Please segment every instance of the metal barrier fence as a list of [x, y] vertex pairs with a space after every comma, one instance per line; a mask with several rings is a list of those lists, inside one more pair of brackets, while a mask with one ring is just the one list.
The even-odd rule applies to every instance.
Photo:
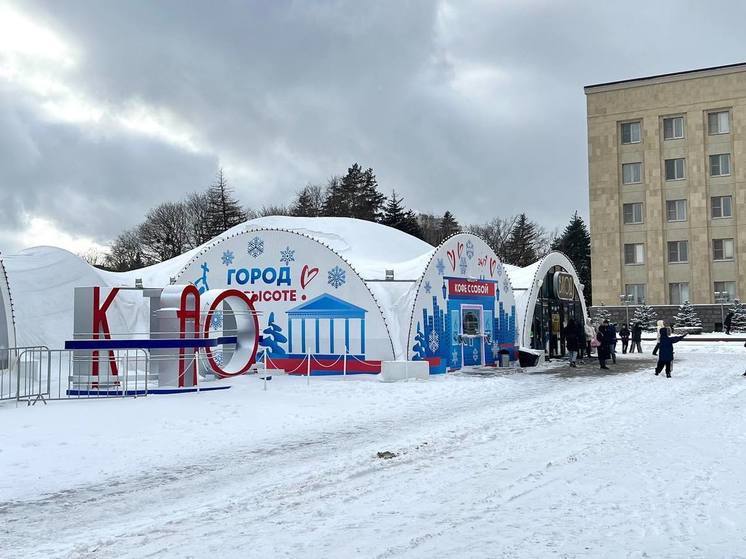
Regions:
[[[30, 406], [38, 401], [101, 398], [146, 396], [148, 392], [149, 376], [149, 354], [143, 349], [112, 350], [105, 352], [103, 358], [96, 352], [84, 352], [72, 350], [51, 350], [44, 346], [10, 348], [1, 352], [7, 352], [7, 367], [0, 370], [0, 400], [26, 401]], [[98, 371], [93, 375], [94, 362]]]

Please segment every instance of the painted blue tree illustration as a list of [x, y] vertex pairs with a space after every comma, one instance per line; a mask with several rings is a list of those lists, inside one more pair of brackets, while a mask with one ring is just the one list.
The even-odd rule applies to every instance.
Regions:
[[259, 346], [266, 348], [257, 354], [257, 361], [263, 361], [265, 352], [270, 357], [286, 356], [286, 350], [280, 345], [288, 342], [287, 337], [282, 334], [282, 329], [275, 321], [275, 313], [271, 312], [269, 316], [267, 327], [262, 332], [263, 336]]
[[420, 322], [418, 320], [417, 326], [417, 330], [415, 338], [415, 343], [412, 349], [414, 353], [411, 360], [415, 361], [424, 360], [426, 356], [426, 341], [425, 336], [421, 330]]

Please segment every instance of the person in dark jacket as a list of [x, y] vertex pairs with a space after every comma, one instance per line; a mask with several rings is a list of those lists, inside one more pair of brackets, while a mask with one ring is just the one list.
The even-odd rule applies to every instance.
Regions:
[[628, 348], [630, 335], [630, 331], [625, 322], [619, 332], [619, 335], [622, 341], [622, 350], [623, 354], [626, 354]]
[[570, 363], [570, 367], [576, 367], [576, 360], [579, 348], [579, 344], [577, 326], [574, 319], [570, 318], [565, 329], [565, 336], [566, 348], [569, 353]]
[[612, 323], [611, 325], [607, 319], [604, 322], [605, 327], [603, 344], [607, 345], [608, 356], [612, 358], [612, 361], [615, 365], [616, 361], [616, 356], [615, 349], [617, 341], [617, 335], [615, 326]]
[[634, 353], [635, 348], [637, 348], [638, 353], [642, 353], [641, 348], [642, 325], [638, 322], [633, 325], [631, 335], [631, 342], [630, 353]]
[[600, 324], [596, 337], [600, 345], [596, 348], [601, 370], [602, 369], [609, 369], [606, 365], [606, 360], [610, 358], [609, 349], [609, 345], [605, 341], [606, 335], [606, 331], [608, 327], [608, 321], [605, 321], [601, 326]]
[[679, 342], [687, 335], [686, 333], [680, 336], [670, 336], [668, 328], [663, 327], [659, 331], [660, 338], [658, 360], [655, 371], [655, 376], [658, 376], [665, 366], [666, 372], [666, 377], [671, 379], [672, 364], [674, 356], [673, 344]]
[[578, 320], [580, 321], [576, 321], [576, 328], [578, 343], [578, 359], [580, 363], [584, 363], [584, 352], [586, 348], [587, 343], [584, 324], [582, 320]]
[[725, 335], [729, 335], [730, 333], [731, 327], [734, 314], [733, 312], [729, 311], [726, 316], [724, 320]]

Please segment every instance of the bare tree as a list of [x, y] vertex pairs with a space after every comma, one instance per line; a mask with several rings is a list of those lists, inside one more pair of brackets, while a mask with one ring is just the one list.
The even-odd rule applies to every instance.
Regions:
[[194, 192], [188, 195], [184, 203], [188, 221], [188, 240], [190, 248], [195, 248], [210, 240], [208, 228], [208, 219], [210, 208], [210, 200], [207, 192], [201, 193]]
[[505, 260], [506, 254], [506, 244], [517, 221], [518, 215], [504, 218], [498, 216], [485, 224], [475, 225], [470, 225], [467, 229], [467, 231], [480, 237], [490, 246], [501, 260]]
[[106, 266], [110, 269], [116, 271], [127, 271], [142, 267], [146, 264], [141, 241], [139, 234], [139, 228], [134, 228], [123, 232], [115, 239], [106, 258]]
[[108, 255], [104, 252], [95, 248], [91, 248], [86, 251], [77, 255], [79, 256], [89, 264], [94, 267], [105, 269], [107, 266], [107, 259]]
[[291, 210], [288, 206], [280, 205], [271, 205], [267, 206], [263, 206], [257, 213], [257, 217], [278, 216], [288, 216], [293, 215]]
[[298, 191], [290, 209], [293, 216], [304, 217], [316, 217], [323, 214], [325, 199], [324, 189], [320, 185], [316, 185], [309, 183], [302, 189]]
[[187, 209], [184, 203], [166, 202], [147, 212], [145, 222], [139, 227], [139, 235], [146, 260], [160, 262], [177, 256], [189, 249], [189, 222]]

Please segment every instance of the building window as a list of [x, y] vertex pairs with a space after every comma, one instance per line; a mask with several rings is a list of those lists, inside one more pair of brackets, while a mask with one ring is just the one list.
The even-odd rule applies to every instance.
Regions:
[[623, 205], [623, 220], [624, 224], [638, 224], [643, 223], [643, 203], [629, 203]]
[[732, 198], [731, 194], [726, 196], [721, 196], [711, 197], [711, 212], [712, 218], [727, 218], [732, 217]]
[[632, 302], [635, 304], [640, 304], [644, 303], [645, 299], [645, 284], [625, 284], [625, 294], [628, 296], [632, 295]]
[[715, 281], [714, 284], [714, 291], [719, 293], [726, 292], [729, 294], [729, 300], [736, 300], [736, 281]]
[[713, 260], [733, 260], [734, 256], [734, 240], [732, 239], [713, 239]]
[[668, 241], [668, 259], [669, 263], [683, 263], [688, 262], [688, 241]]
[[709, 155], [710, 169], [710, 176], [725, 176], [730, 175], [730, 154]]
[[671, 140], [684, 138], [684, 118], [681, 116], [677, 117], [663, 118], [664, 140]]
[[635, 122], [623, 123], [621, 125], [621, 132], [622, 144], [631, 144], [640, 143], [641, 139], [641, 125], [639, 121]]
[[635, 163], [631, 163], [623, 164], [622, 166], [623, 184], [636, 184], [641, 182], [641, 165], [640, 161]]
[[644, 245], [641, 243], [637, 243], [633, 244], [624, 244], [624, 264], [636, 265], [644, 263]]
[[689, 301], [689, 284], [685, 282], [683, 283], [669, 283], [669, 304], [681, 305], [682, 304]]
[[669, 159], [665, 160], [665, 179], [668, 181], [676, 180], [680, 180], [685, 178], [685, 158], [678, 158], [676, 159]]
[[682, 221], [686, 221], [687, 217], [687, 201], [684, 199], [679, 199], [675, 200], [666, 200], [666, 207], [667, 221], [671, 222]]
[[720, 111], [718, 112], [714, 112], [708, 113], [708, 129], [709, 135], [725, 134], [730, 132], [729, 121], [729, 111]]

